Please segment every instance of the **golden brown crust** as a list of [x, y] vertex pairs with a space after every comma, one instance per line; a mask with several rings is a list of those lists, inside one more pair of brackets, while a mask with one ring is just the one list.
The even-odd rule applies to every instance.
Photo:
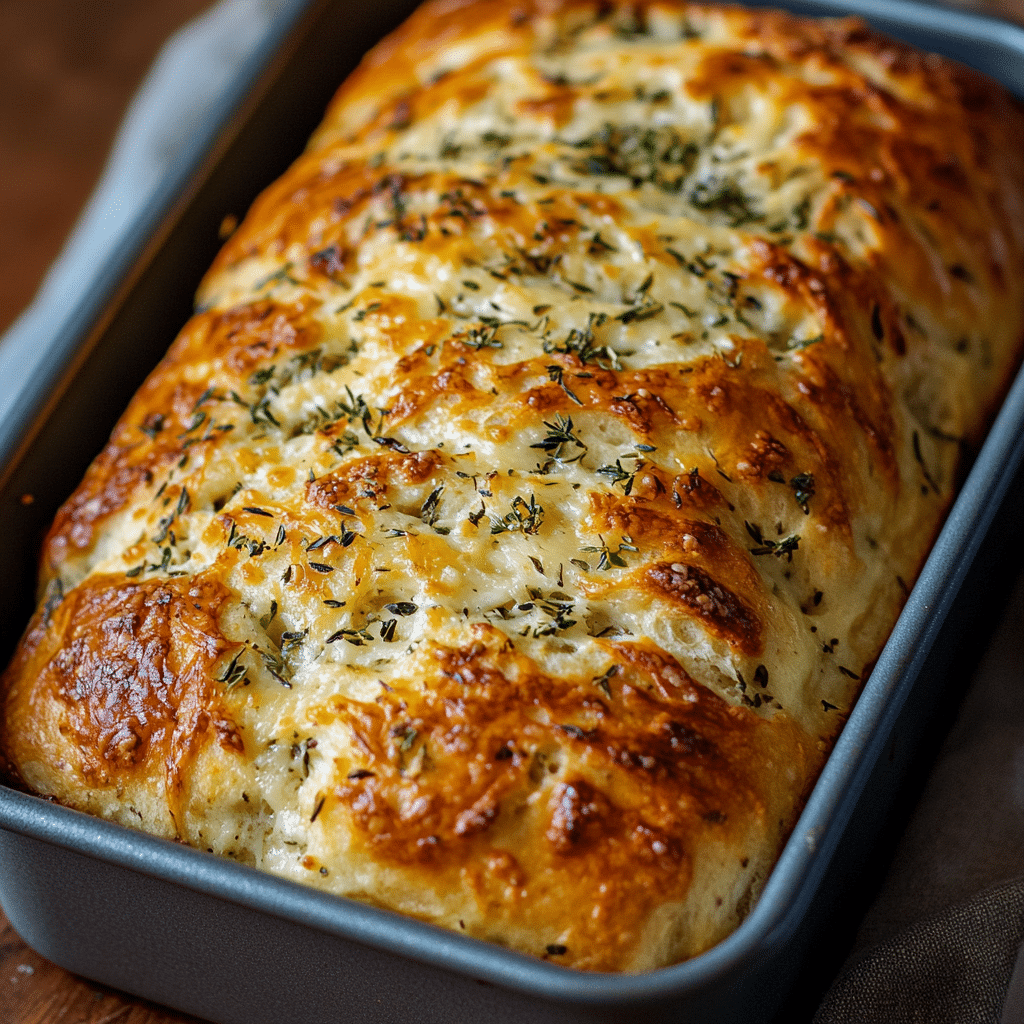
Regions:
[[[55, 772], [72, 772], [91, 788], [153, 787], [165, 795], [172, 819], [180, 814], [179, 794], [197, 748], [215, 738], [225, 750], [244, 753], [242, 738], [225, 712], [213, 678], [213, 667], [228, 645], [217, 626], [218, 611], [231, 594], [219, 581], [207, 578], [136, 581], [94, 576], [57, 604], [44, 607], [31, 624], [10, 671], [14, 683], [6, 696], [10, 711], [2, 723], [3, 746], [28, 782], [37, 782]], [[37, 765], [41, 742], [60, 759]], [[60, 736], [40, 737], [42, 724]], [[23, 697], [20, 686], [31, 686]]]
[[965, 69], [877, 36], [855, 20], [824, 21], [659, 0], [440, 0], [426, 5], [369, 56], [340, 90], [305, 154], [256, 203], [206, 276], [199, 310], [135, 398], [86, 478], [58, 515], [44, 547], [43, 604], [3, 682], [2, 749], [28, 785], [68, 803], [339, 892], [587, 970], [645, 970], [702, 952], [736, 926], [757, 895], [864, 678], [877, 657], [951, 498], [964, 451], [978, 441], [1024, 341], [1024, 155], [1007, 141], [1024, 136], [1024, 115], [1001, 91]]
[[[318, 819], [326, 828], [355, 829], [350, 853], [402, 867], [410, 889], [469, 885], [488, 909], [487, 927], [494, 935], [527, 936], [545, 919], [551, 946], [571, 934], [577, 966], [598, 968], [635, 958], [643, 924], [656, 906], [684, 899], [691, 882], [692, 861], [703, 842], [745, 841], [751, 818], [765, 818], [772, 799], [766, 777], [780, 761], [802, 758], [792, 730], [732, 706], [694, 683], [671, 658], [652, 646], [607, 644], [616, 669], [598, 688], [590, 675], [552, 678], [512, 651], [505, 634], [483, 626], [468, 647], [432, 647], [414, 699], [400, 686], [356, 715], [342, 702], [326, 712], [348, 717], [359, 744], [341, 783], [322, 797]], [[409, 774], [431, 774], [428, 795], [409, 803]], [[537, 775], [557, 774], [554, 785], [538, 788]], [[501, 871], [487, 867], [499, 850]]]

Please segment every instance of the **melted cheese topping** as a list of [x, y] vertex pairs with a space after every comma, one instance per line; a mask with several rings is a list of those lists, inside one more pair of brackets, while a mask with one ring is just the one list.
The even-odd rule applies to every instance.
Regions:
[[1000, 92], [962, 69], [879, 38], [854, 21], [812, 23], [780, 15], [682, 4], [434, 0], [374, 51], [341, 90], [306, 153], [256, 204], [204, 280], [197, 313], [141, 390], [46, 539], [42, 605], [4, 681], [3, 748], [24, 782], [65, 802], [325, 888], [584, 969], [642, 970], [700, 953], [730, 932], [754, 901], [834, 737], [893, 624], [951, 497], [963, 447], [975, 443], [1019, 353], [1024, 315], [1024, 222], [1021, 113]]

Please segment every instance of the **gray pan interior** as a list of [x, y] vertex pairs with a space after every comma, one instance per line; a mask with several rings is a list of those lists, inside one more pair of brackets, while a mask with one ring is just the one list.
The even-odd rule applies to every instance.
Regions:
[[[346, 900], [338, 899], [0, 787], [0, 903], [17, 930], [37, 951], [77, 973], [224, 1024], [258, 1024], [263, 1021], [482, 1021], [501, 1015], [515, 1021], [759, 1021], [778, 1013], [832, 910], [830, 887], [864, 866], [936, 699], [938, 679], [970, 621], [970, 576], [993, 525], [1020, 516], [1016, 504], [1001, 510], [1024, 455], [1024, 375], [1019, 375], [918, 582], [757, 906], [735, 934], [696, 960], [640, 976], [583, 975]], [[118, 265], [107, 268], [75, 308], [56, 317], [26, 380], [7, 379], [0, 451], [6, 470], [0, 494], [0, 519], [8, 536], [0, 561], [7, 585], [0, 596], [0, 654], [7, 658], [30, 613], [37, 537], [102, 443], [130, 395], [188, 315], [192, 291], [216, 246], [216, 225], [225, 211], [242, 212], [252, 196], [297, 154], [331, 92], [364, 49], [408, 12], [411, 2], [313, 4], [296, 29], [283, 17], [280, 32], [238, 75], [224, 103], [174, 168], [158, 201], [134, 227]], [[1024, 30], [1003, 23], [914, 3], [859, 0], [837, 4], [804, 1], [780, 5], [807, 14], [861, 13], [884, 31], [975, 66], [1024, 96]]]

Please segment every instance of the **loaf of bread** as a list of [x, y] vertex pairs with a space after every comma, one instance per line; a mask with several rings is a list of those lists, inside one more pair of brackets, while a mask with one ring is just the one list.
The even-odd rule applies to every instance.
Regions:
[[695, 956], [730, 934], [757, 898], [851, 705], [894, 624], [963, 470], [1019, 359], [1024, 327], [1024, 120], [1015, 102], [971, 71], [880, 37], [855, 20], [822, 21], [663, 0], [432, 0], [370, 54], [342, 87], [304, 155], [259, 198], [205, 277], [196, 314], [140, 390], [44, 541], [39, 607], [2, 682], [0, 738], [11, 777], [63, 803], [337, 893], [584, 970], [639, 971]]

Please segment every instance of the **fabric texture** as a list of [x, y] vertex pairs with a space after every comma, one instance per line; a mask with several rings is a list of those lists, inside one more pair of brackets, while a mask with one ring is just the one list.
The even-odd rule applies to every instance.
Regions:
[[815, 1024], [869, 1024], [875, 1022], [893, 1024], [1003, 1024], [1002, 1011], [1024, 933], [1024, 876], [988, 889], [977, 896], [910, 927], [890, 941], [882, 943], [847, 970], [831, 990], [815, 1018]]
[[1024, 642], [1024, 578], [1017, 581], [1000, 624], [977, 669], [957, 717], [899, 845], [883, 887], [864, 918], [847, 965], [819, 1009], [814, 1024], [921, 1022], [925, 1024], [1024, 1024], [1024, 784]]

